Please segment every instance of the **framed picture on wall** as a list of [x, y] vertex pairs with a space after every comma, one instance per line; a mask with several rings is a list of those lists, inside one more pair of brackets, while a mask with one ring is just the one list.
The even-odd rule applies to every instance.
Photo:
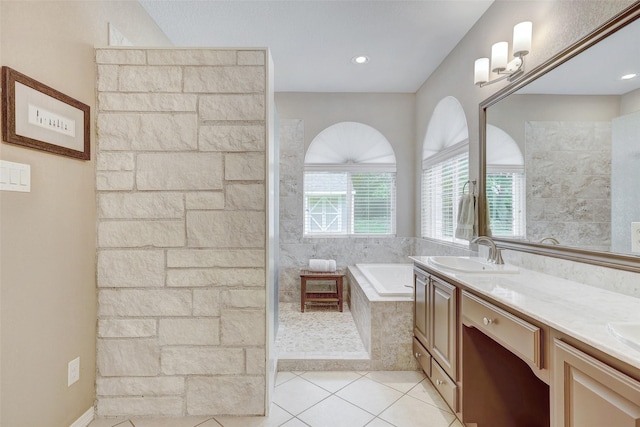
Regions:
[[84, 160], [90, 160], [90, 110], [89, 106], [37, 81], [8, 67], [2, 66], [2, 132], [3, 140], [10, 143]]

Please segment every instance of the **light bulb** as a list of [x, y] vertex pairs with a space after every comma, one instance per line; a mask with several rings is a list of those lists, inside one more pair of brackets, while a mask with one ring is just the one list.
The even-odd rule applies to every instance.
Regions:
[[491, 70], [497, 73], [505, 70], [507, 65], [508, 51], [508, 42], [498, 42], [493, 44], [491, 52]]
[[513, 57], [519, 57], [527, 55], [531, 51], [532, 37], [532, 22], [526, 21], [518, 24], [514, 26], [513, 37]]
[[478, 85], [479, 84], [487, 82], [489, 79], [489, 58], [480, 58], [475, 61], [474, 70], [474, 84]]

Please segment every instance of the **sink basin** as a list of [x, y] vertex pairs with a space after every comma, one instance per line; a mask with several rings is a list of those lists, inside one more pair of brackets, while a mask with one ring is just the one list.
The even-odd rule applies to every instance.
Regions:
[[441, 256], [433, 256], [428, 258], [429, 264], [435, 267], [464, 273], [500, 274], [509, 273], [509, 274], [518, 273], [518, 268], [512, 265], [498, 265], [487, 262], [484, 258], [476, 257]]
[[640, 351], [640, 323], [613, 322], [608, 324], [608, 328], [610, 333], [616, 338], [622, 342], [636, 350]]

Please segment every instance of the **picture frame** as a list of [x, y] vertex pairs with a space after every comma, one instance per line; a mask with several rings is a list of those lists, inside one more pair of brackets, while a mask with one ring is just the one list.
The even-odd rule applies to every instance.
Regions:
[[2, 137], [6, 142], [65, 156], [83, 160], [90, 160], [90, 107], [83, 103], [13, 69], [2, 66]]

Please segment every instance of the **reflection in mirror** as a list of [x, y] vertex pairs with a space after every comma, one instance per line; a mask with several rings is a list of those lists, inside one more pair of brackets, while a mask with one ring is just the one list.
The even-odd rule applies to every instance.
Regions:
[[[507, 96], [496, 96], [497, 102], [486, 102], [485, 163], [485, 187], [491, 231], [495, 238], [507, 238], [513, 241], [566, 247], [603, 253], [640, 256], [640, 248], [632, 247], [632, 224], [640, 221], [640, 20], [625, 26], [547, 73], [538, 73], [541, 77], [529, 81]], [[640, 7], [635, 5], [634, 17], [640, 15]], [[632, 73], [639, 74], [633, 78], [621, 78]]]
[[487, 201], [490, 207], [490, 223], [491, 235], [495, 237], [524, 238], [526, 234], [525, 229], [526, 222], [525, 215], [525, 179], [524, 160], [521, 149], [513, 138], [506, 132], [497, 126], [488, 124], [487, 129], [486, 158], [486, 191]]

